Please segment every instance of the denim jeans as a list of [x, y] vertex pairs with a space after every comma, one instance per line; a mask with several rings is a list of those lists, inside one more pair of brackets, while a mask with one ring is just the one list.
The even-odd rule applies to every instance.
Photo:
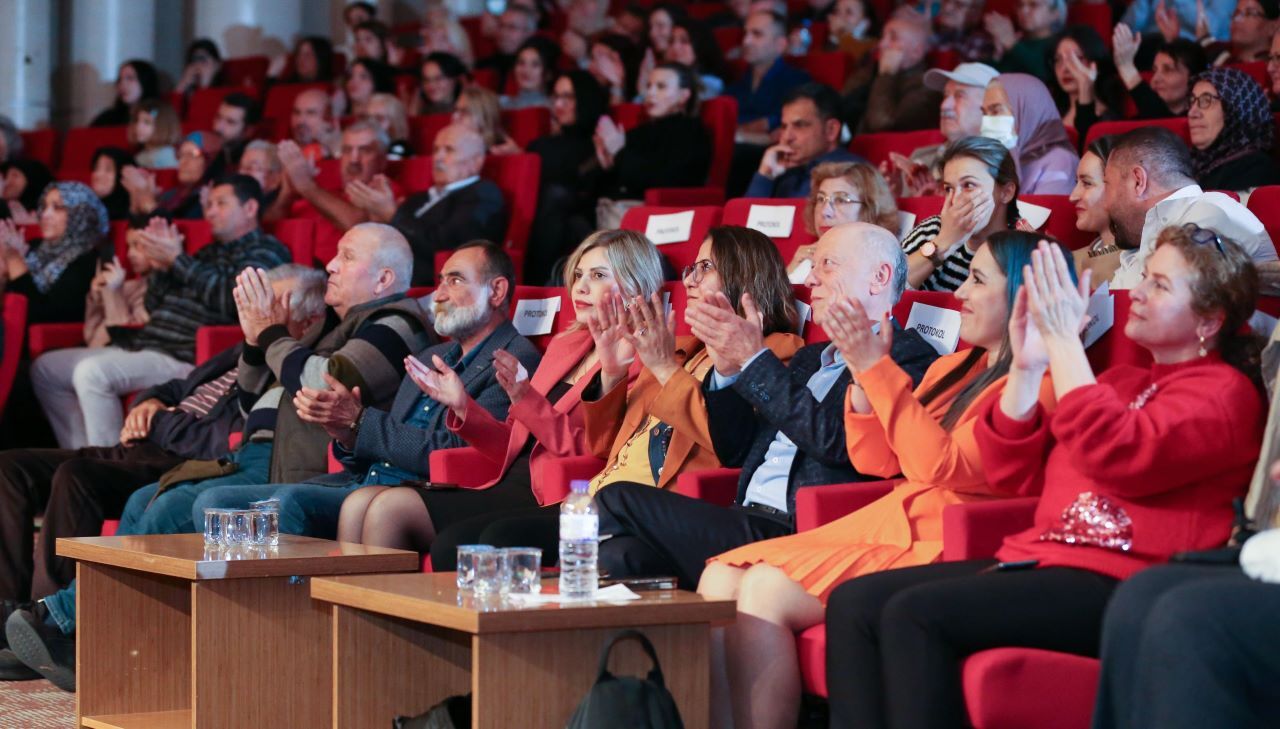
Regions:
[[280, 499], [280, 533], [331, 539], [336, 538], [338, 518], [342, 504], [348, 494], [360, 487], [362, 483], [341, 486], [304, 483], [304, 484], [223, 486], [205, 491], [196, 498], [192, 510], [192, 518], [207, 508], [246, 508], [250, 502], [270, 498]]

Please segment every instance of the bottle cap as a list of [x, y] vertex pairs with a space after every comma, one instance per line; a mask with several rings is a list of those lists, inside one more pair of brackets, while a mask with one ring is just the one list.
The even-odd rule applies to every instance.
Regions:
[[589, 489], [589, 481], [585, 480], [572, 480], [570, 483], [570, 490], [574, 493], [586, 493]]

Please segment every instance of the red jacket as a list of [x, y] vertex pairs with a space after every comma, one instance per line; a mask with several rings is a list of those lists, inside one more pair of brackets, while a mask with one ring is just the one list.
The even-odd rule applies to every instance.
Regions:
[[1165, 561], [1176, 552], [1220, 547], [1228, 540], [1233, 518], [1232, 500], [1245, 494], [1260, 450], [1264, 413], [1261, 395], [1242, 373], [1212, 356], [1173, 365], [1155, 365], [1148, 369], [1120, 365], [1103, 373], [1095, 384], [1076, 389], [1064, 396], [1051, 416], [1038, 407], [1029, 421], [1015, 421], [1002, 414], [995, 399], [983, 415], [975, 433], [992, 490], [1012, 495], [1041, 495], [1031, 529], [1006, 538], [996, 557], [1004, 561], [1038, 559], [1041, 566], [1077, 567], [1122, 579], [1141, 569]]

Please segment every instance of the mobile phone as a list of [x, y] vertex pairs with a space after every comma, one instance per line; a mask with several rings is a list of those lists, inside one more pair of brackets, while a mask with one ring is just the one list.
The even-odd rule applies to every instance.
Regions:
[[601, 588], [616, 584], [623, 584], [635, 591], [673, 590], [677, 588], [677, 578], [673, 576], [616, 578], [606, 577], [600, 577], [597, 585]]
[[1027, 570], [1035, 568], [1039, 564], [1039, 560], [1035, 559], [1004, 562], [999, 562], [983, 570], [985, 572], [1003, 572]]

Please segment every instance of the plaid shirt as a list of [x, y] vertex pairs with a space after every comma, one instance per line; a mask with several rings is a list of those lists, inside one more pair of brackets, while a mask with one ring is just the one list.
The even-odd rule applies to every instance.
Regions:
[[231, 242], [213, 242], [191, 255], [184, 253], [177, 257], [168, 271], [159, 271], [149, 275], [145, 303], [150, 316], [148, 323], [140, 329], [111, 329], [112, 344], [130, 350], [152, 349], [161, 351], [183, 362], [194, 362], [195, 330], [204, 325], [233, 324], [238, 320], [232, 293], [238, 273], [247, 267], [270, 269], [292, 260], [289, 250], [271, 235], [255, 230]]

